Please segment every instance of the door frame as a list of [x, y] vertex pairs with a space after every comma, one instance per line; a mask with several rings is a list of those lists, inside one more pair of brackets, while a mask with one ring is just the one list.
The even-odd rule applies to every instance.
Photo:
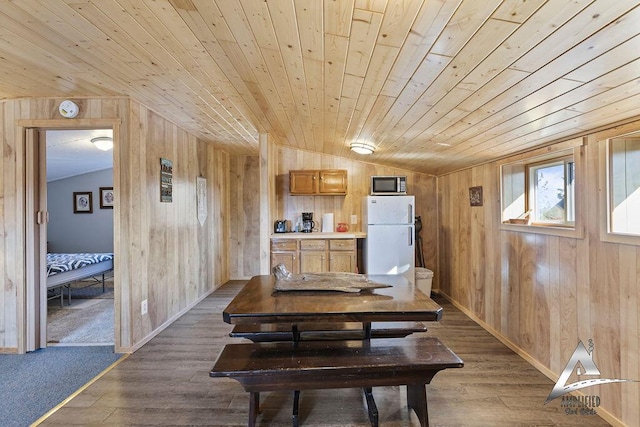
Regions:
[[35, 128], [28, 128], [25, 132], [26, 175], [25, 184], [26, 191], [25, 202], [27, 215], [35, 214], [26, 218], [26, 237], [25, 241], [26, 251], [25, 261], [26, 299], [26, 351], [33, 351], [46, 346], [46, 321], [47, 311], [46, 286], [41, 286], [42, 283], [46, 283], [46, 243], [48, 215], [46, 207], [46, 138], [43, 132]]
[[[47, 346], [46, 329], [47, 325], [46, 266], [46, 223], [48, 219], [48, 212], [38, 209], [36, 214], [35, 208], [46, 207], [46, 136], [35, 138], [49, 130], [78, 130], [111, 129], [113, 133], [113, 167], [115, 176], [120, 130], [120, 119], [84, 119], [46, 120], [20, 120], [17, 125], [25, 147], [25, 172], [26, 176], [24, 193], [26, 213], [25, 222], [25, 280], [23, 328], [18, 353], [33, 351]], [[120, 346], [119, 318], [120, 314], [120, 292], [114, 292], [114, 312], [115, 349]], [[115, 242], [116, 238], [115, 219], [119, 214], [117, 202], [114, 208], [114, 254], [116, 250]], [[117, 195], [119, 180], [114, 176], [114, 191]], [[114, 284], [118, 282], [116, 266], [114, 261]], [[34, 217], [30, 216], [29, 212], [35, 212]], [[37, 182], [38, 188], [33, 187]]]

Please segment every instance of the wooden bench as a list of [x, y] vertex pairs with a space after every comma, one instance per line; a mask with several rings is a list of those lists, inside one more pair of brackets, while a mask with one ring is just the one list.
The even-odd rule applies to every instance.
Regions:
[[356, 322], [345, 322], [343, 323], [301, 323], [294, 328], [290, 325], [285, 323], [259, 324], [243, 324], [235, 325], [229, 336], [239, 338], [245, 338], [255, 342], [301, 341], [320, 340], [360, 340], [365, 338], [367, 333], [366, 327], [370, 327], [370, 338], [400, 338], [405, 337], [413, 333], [426, 332], [428, 328], [421, 322], [371, 322], [369, 326]]
[[444, 369], [463, 367], [463, 361], [435, 337], [421, 337], [414, 339], [403, 339], [399, 338], [355, 341], [314, 341], [228, 344], [223, 349], [210, 372], [210, 377], [228, 377], [237, 380], [250, 395], [249, 426], [255, 427], [259, 408], [259, 393], [267, 391], [294, 391], [292, 423], [294, 427], [298, 425], [298, 410], [299, 390], [343, 388], [364, 388], [370, 421], [373, 427], [378, 426], [378, 413], [371, 391], [371, 387], [407, 385], [407, 405], [414, 410], [422, 426], [428, 426], [426, 388], [435, 374]]

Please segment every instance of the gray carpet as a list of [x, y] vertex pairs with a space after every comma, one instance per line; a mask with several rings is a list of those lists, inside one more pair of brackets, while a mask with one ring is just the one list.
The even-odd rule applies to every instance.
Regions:
[[47, 340], [49, 344], [114, 344], [114, 318], [113, 281], [106, 281], [106, 288], [104, 293], [101, 284], [89, 286], [85, 283], [77, 283], [72, 286], [71, 303], [69, 306], [66, 298], [65, 303], [61, 308], [58, 300], [53, 300], [48, 303]]
[[114, 304], [112, 299], [100, 299], [88, 300], [74, 299], [70, 307], [66, 306], [61, 309], [57, 306], [48, 310], [47, 335], [47, 343], [104, 344], [114, 344]]
[[0, 427], [28, 426], [76, 391], [113, 363], [123, 355], [114, 353], [113, 346], [69, 347], [55, 346], [22, 355], [0, 355]]

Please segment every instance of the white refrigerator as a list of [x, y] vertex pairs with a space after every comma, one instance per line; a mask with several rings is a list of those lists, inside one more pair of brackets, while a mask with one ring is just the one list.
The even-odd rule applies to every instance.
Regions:
[[366, 234], [363, 249], [363, 259], [365, 274], [379, 274], [404, 275], [411, 284], [415, 284], [415, 236], [414, 232], [415, 206], [415, 196], [366, 196], [363, 200], [363, 230]]

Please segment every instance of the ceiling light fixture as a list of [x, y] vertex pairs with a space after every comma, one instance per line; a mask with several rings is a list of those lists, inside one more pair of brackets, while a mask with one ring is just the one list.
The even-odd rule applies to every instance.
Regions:
[[366, 143], [360, 142], [352, 142], [350, 145], [350, 149], [355, 152], [359, 154], [371, 154], [374, 152], [375, 148], [374, 146]]
[[107, 151], [112, 149], [113, 147], [113, 139], [110, 137], [103, 136], [101, 137], [96, 137], [91, 139], [91, 141], [96, 147], [97, 148], [103, 151]]

